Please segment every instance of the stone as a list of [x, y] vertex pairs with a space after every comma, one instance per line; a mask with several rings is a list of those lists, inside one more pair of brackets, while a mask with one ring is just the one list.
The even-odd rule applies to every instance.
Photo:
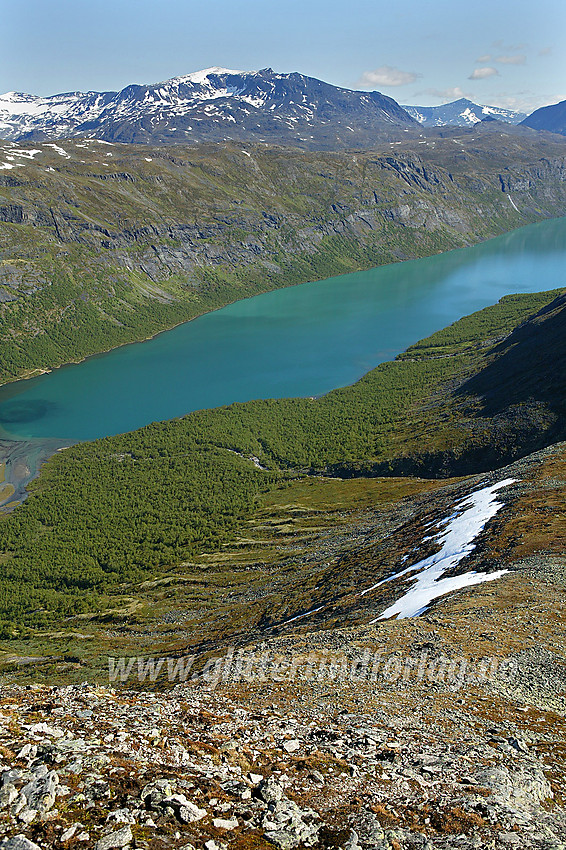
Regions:
[[43, 850], [40, 846], [30, 840], [22, 834], [20, 834], [12, 838], [4, 839], [0, 845], [1, 850]]
[[18, 796], [18, 792], [14, 784], [10, 782], [6, 782], [0, 789], [0, 809], [9, 806], [16, 800]]
[[300, 749], [300, 741], [296, 739], [292, 739], [283, 742], [283, 747], [289, 754], [296, 752]]
[[258, 786], [257, 791], [261, 799], [268, 804], [280, 801], [283, 796], [283, 789], [276, 779], [270, 776], [267, 780], [263, 780]]
[[105, 836], [98, 840], [95, 846], [95, 850], [111, 850], [114, 848], [122, 848], [131, 843], [133, 839], [131, 828], [129, 825], [117, 831]]
[[60, 841], [63, 843], [73, 837], [78, 829], [78, 825], [75, 824], [63, 832], [60, 836]]
[[184, 823], [191, 823], [199, 820], [206, 816], [207, 812], [189, 801], [187, 804], [180, 806], [177, 813], [180, 820]]
[[154, 809], [160, 806], [164, 799], [172, 797], [173, 791], [170, 782], [164, 779], [158, 779], [146, 785], [142, 790], [140, 794], [141, 800], [145, 803], [146, 807]]
[[55, 801], [57, 785], [59, 784], [59, 777], [54, 770], [42, 776], [38, 777], [23, 787], [22, 792], [26, 800], [26, 805], [28, 809], [43, 814], [53, 806]]
[[127, 808], [124, 808], [113, 811], [107, 817], [107, 822], [109, 823], [113, 822], [115, 823], [132, 824], [136, 823], [136, 819], [134, 813]]
[[220, 818], [214, 818], [213, 823], [214, 827], [219, 829], [232, 830], [238, 827], [239, 823], [237, 818], [234, 817], [228, 820]]
[[40, 846], [30, 840], [22, 834], [6, 839], [0, 844], [1, 850], [41, 850]]
[[480, 784], [492, 790], [494, 800], [502, 805], [521, 810], [530, 809], [546, 799], [550, 799], [554, 796], [550, 785], [546, 779], [540, 765], [534, 763], [528, 766], [516, 767], [511, 770], [504, 766], [488, 768], [476, 773], [475, 777]]
[[343, 846], [343, 850], [361, 850], [359, 842], [359, 837], [356, 831], [352, 830], [348, 839]]

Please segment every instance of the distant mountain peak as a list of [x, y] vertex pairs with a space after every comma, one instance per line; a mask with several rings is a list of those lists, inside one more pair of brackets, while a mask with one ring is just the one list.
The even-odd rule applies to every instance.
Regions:
[[466, 98], [459, 99], [442, 105], [433, 107], [403, 106], [405, 110], [423, 126], [427, 127], [440, 126], [472, 126], [482, 121], [487, 117], [491, 116], [506, 123], [519, 124], [526, 116], [526, 114], [494, 106], [478, 105]]

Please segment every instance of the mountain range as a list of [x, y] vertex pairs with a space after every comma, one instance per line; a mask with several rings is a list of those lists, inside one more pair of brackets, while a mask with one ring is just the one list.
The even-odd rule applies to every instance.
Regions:
[[337, 87], [299, 73], [279, 74], [269, 68], [254, 72], [243, 72], [215, 67], [151, 85], [130, 85], [118, 92], [75, 92], [46, 97], [11, 92], [0, 97], [0, 137], [13, 141], [29, 140], [34, 141], [78, 136], [95, 137], [112, 142], [135, 143], [181, 143], [240, 140], [290, 144], [306, 148], [331, 149], [356, 145], [366, 147], [403, 129], [417, 128], [417, 124], [395, 100], [377, 92], [359, 92]]
[[0, 96], [0, 137], [8, 141], [43, 141], [80, 136], [113, 142], [156, 144], [240, 141], [259, 142], [319, 150], [370, 148], [380, 141], [398, 140], [402, 134], [418, 135], [422, 128], [450, 126], [471, 127], [489, 118], [512, 124], [522, 123], [536, 129], [554, 129], [547, 125], [550, 113], [540, 116], [541, 126], [525, 120], [526, 114], [498, 107], [478, 105], [464, 98], [435, 107], [402, 106], [380, 92], [350, 91], [298, 73], [278, 73], [268, 68], [253, 73], [214, 67], [150, 85], [129, 85], [120, 91], [94, 92], [73, 92], [44, 97], [11, 91]]
[[455, 101], [437, 106], [427, 107], [404, 105], [403, 109], [420, 124], [425, 127], [453, 125], [458, 126], [472, 126], [489, 117], [508, 123], [517, 124], [527, 117], [525, 113], [510, 110], [492, 106], [478, 105], [467, 99], [462, 98]]

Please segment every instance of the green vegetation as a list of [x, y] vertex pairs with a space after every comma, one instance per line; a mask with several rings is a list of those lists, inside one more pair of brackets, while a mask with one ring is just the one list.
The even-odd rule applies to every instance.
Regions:
[[[238, 534], [257, 506], [257, 497], [280, 482], [347, 463], [368, 464], [463, 441], [451, 399], [452, 388], [493, 360], [493, 347], [528, 317], [553, 300], [556, 292], [508, 297], [413, 346], [393, 362], [383, 364], [350, 387], [336, 390], [321, 398], [259, 401], [199, 412], [171, 422], [153, 424], [135, 432], [78, 445], [52, 457], [33, 486], [30, 498], [15, 512], [0, 519], [0, 619], [4, 638], [16, 627], [42, 628], [59, 619], [110, 605], [112, 596], [126, 593], [131, 583], [153, 578], [202, 553], [214, 551]], [[249, 458], [257, 456], [268, 471], [258, 470]]]
[[[309, 153], [265, 146], [207, 145], [196, 147], [154, 148], [123, 145], [105, 146], [79, 140], [62, 143], [69, 159], [40, 143], [36, 156], [16, 170], [0, 174], [0, 384], [148, 336], [234, 300], [276, 288], [460, 247], [566, 211], [566, 185], [559, 177], [564, 149], [554, 142], [498, 132], [496, 145], [491, 133], [463, 131], [427, 144], [411, 141], [369, 152]], [[502, 173], [510, 184], [516, 210], [500, 185]]]

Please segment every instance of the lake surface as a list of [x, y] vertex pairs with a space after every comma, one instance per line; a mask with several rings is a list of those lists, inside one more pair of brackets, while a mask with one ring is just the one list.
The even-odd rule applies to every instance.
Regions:
[[258, 398], [317, 395], [350, 383], [380, 363], [393, 357], [411, 344], [463, 316], [497, 301], [504, 294], [545, 290], [566, 286], [566, 217], [528, 226], [470, 248], [279, 290], [236, 303], [182, 325], [147, 342], [129, 345], [37, 378], [0, 388], [0, 425], [6, 436], [16, 439], [54, 438], [71, 442], [96, 438], [135, 429], [152, 421], [169, 419], [194, 410]]

